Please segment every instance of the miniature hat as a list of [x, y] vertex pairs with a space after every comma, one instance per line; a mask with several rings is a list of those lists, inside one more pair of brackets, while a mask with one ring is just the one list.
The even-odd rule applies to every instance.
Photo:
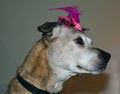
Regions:
[[67, 6], [69, 7], [55, 8], [51, 8], [48, 10], [63, 10], [67, 12], [68, 14], [68, 16], [60, 16], [58, 19], [58, 21], [64, 25], [66, 27], [71, 28], [71, 27], [78, 30], [82, 32], [83, 30], [81, 29], [83, 29], [81, 25], [80, 24], [80, 18], [79, 20], [80, 13], [77, 7], [75, 6]]

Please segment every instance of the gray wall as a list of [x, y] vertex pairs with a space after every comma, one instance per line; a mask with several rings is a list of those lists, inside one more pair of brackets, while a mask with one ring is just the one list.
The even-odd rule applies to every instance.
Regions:
[[42, 24], [47, 21], [56, 21], [59, 15], [65, 15], [66, 13], [62, 11], [56, 11], [50, 12], [49, 13], [48, 8], [55, 7], [59, 7], [69, 5], [78, 5], [82, 11], [81, 22], [82, 26], [89, 27], [90, 31], [86, 33], [93, 39], [93, 41], [94, 45], [111, 52], [116, 47], [120, 44], [120, 0], [0, 0], [0, 84], [8, 84], [15, 74], [16, 69], [21, 65], [26, 55], [33, 45], [39, 38], [40, 40], [41, 34], [37, 31], [36, 27], [41, 24]]

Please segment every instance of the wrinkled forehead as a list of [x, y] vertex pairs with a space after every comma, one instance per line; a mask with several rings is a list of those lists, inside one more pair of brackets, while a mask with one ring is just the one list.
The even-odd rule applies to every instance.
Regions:
[[62, 43], [62, 44], [66, 44], [67, 43], [72, 42], [76, 39], [81, 38], [84, 42], [86, 46], [90, 46], [92, 42], [92, 40], [83, 33], [74, 29], [70, 28], [67, 28], [63, 26], [59, 27], [59, 26], [55, 28], [54, 27], [53, 32], [54, 34], [52, 35], [56, 35], [54, 36], [59, 35], [56, 37], [60, 40], [58, 41]]

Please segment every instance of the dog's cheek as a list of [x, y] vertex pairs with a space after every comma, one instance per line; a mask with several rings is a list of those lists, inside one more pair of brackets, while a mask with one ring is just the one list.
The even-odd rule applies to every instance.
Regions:
[[77, 58], [78, 58], [80, 64], [81, 64], [85, 67], [91, 67], [94, 62], [95, 64], [95, 60], [97, 57], [97, 55], [91, 51], [88, 50], [90, 49], [85, 48], [87, 49], [82, 49], [82, 50], [78, 52]]

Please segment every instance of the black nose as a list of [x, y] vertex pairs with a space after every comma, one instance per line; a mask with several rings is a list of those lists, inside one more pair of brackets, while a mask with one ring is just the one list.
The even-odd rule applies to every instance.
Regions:
[[110, 54], [100, 49], [99, 50], [99, 56], [102, 60], [103, 59], [104, 62], [107, 63], [108, 63], [109, 59], [110, 61], [111, 55]]

